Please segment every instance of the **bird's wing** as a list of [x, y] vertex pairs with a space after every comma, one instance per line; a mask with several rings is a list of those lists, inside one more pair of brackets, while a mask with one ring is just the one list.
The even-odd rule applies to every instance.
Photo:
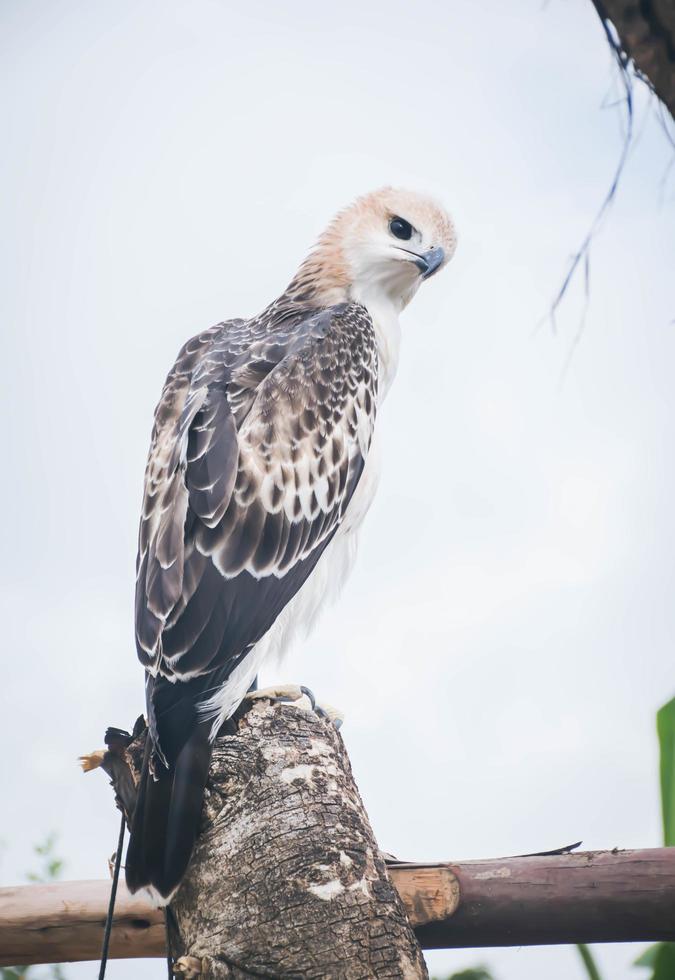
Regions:
[[372, 322], [362, 305], [346, 304], [325, 310], [261, 336], [241, 320], [205, 332], [186, 344], [168, 378], [157, 411], [146, 475], [137, 569], [136, 633], [139, 658], [151, 672], [185, 682], [217, 671], [222, 680], [265, 633], [308, 576], [343, 517], [360, 476], [370, 444], [376, 410], [377, 358]]

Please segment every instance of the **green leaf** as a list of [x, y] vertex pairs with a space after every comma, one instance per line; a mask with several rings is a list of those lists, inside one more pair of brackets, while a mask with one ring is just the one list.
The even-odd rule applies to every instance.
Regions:
[[657, 943], [649, 947], [634, 961], [633, 966], [654, 968], [656, 964], [656, 960], [661, 943]]
[[662, 810], [664, 837], [664, 846], [675, 846], [675, 697], [657, 712], [657, 729], [660, 746], [660, 773]]
[[675, 943], [657, 943], [647, 948], [634, 962], [634, 966], [649, 968], [653, 971], [649, 980], [675, 980]]
[[674, 980], [675, 976], [675, 944], [671, 943], [661, 943], [658, 947], [653, 975], [651, 980]]
[[43, 843], [34, 846], [34, 850], [36, 854], [43, 856], [50, 854], [54, 847], [57, 835], [52, 831], [45, 839]]
[[[675, 697], [657, 712], [657, 728], [660, 752], [660, 778], [664, 846], [675, 846]], [[675, 980], [675, 943], [658, 943], [646, 949], [634, 962], [635, 966], [648, 968], [652, 970], [651, 980]]]
[[584, 965], [589, 980], [602, 980], [599, 970], [589, 947], [584, 944], [578, 944], [577, 949]]
[[58, 878], [61, 872], [63, 865], [63, 861], [60, 859], [53, 859], [47, 863], [47, 875], [50, 880], [53, 880]]

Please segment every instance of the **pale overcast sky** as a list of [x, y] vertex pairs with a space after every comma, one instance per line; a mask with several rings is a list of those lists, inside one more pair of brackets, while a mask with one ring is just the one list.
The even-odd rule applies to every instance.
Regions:
[[[2, 306], [5, 442], [1, 585], [4, 658], [2, 785], [2, 882], [23, 881], [34, 843], [56, 829], [69, 878], [104, 877], [118, 820], [104, 776], [80, 774], [75, 757], [100, 745], [106, 725], [130, 726], [142, 707], [142, 674], [133, 649], [132, 607], [137, 517], [153, 409], [169, 366], [184, 339], [224, 317], [255, 313], [279, 293], [332, 213], [359, 193], [389, 183], [433, 192], [454, 213], [461, 241], [450, 269], [424, 287], [405, 315], [400, 373], [379, 420], [386, 444], [382, 485], [364, 532], [357, 570], [334, 611], [273, 676], [304, 683], [346, 712], [344, 738], [381, 847], [410, 859], [485, 857], [549, 848], [582, 838], [587, 848], [660, 844], [654, 713], [673, 693], [675, 358], [673, 175], [665, 175], [673, 152], [643, 92], [637, 98], [639, 133], [614, 207], [593, 247], [591, 298], [585, 330], [561, 385], [582, 308], [579, 282], [561, 312], [558, 332], [536, 327], [609, 185], [621, 146], [621, 109], [607, 107], [619, 94], [607, 45], [590, 1], [346, 0], [342, 3], [188, 0], [5, 0], [0, 7]], [[583, 974], [571, 948], [434, 952], [428, 960], [436, 976], [481, 961], [501, 980], [573, 980]], [[612, 980], [640, 977], [630, 966], [640, 947], [601, 947], [597, 955]], [[109, 978], [164, 976], [161, 962], [111, 964]], [[91, 977], [90, 964], [67, 967], [68, 978]]]

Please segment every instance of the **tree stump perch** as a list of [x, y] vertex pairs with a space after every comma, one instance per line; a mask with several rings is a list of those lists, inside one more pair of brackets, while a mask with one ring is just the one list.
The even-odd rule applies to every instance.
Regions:
[[[202, 827], [188, 871], [170, 906], [171, 944], [179, 975], [238, 980], [251, 977], [298, 978], [379, 978], [409, 980], [428, 977], [422, 953], [399, 896], [388, 875], [353, 778], [344, 743], [332, 723], [302, 706], [305, 702], [279, 705], [263, 700], [254, 703], [237, 721], [237, 733], [220, 736], [215, 742], [202, 819]], [[111, 776], [120, 803], [128, 816], [130, 809], [129, 772], [137, 780], [146, 732], [137, 725], [131, 744], [95, 759]]]

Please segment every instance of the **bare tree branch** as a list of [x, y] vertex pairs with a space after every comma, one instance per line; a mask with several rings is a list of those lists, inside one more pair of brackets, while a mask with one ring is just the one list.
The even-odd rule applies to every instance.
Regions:
[[675, 119], [675, 2], [671, 0], [601, 0], [592, 0], [605, 29], [609, 31], [608, 24], [612, 24], [617, 36], [617, 42], [625, 62], [632, 61], [637, 75], [650, 86]]

